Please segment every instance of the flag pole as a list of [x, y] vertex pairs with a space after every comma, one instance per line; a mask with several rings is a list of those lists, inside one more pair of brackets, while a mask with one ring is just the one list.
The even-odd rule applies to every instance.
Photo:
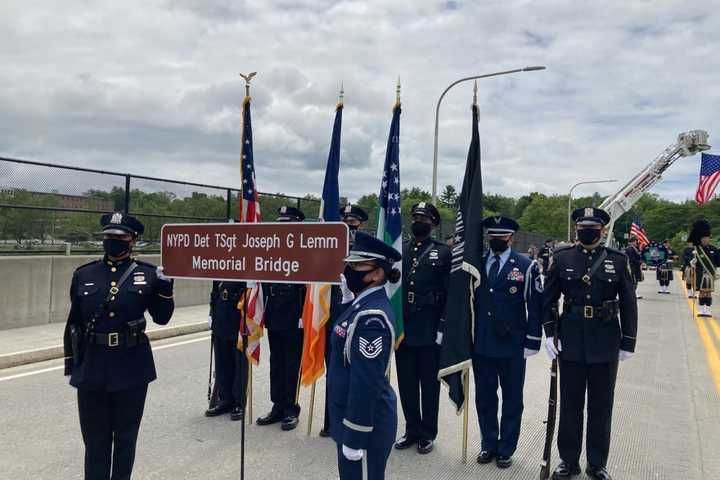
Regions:
[[313, 382], [311, 389], [309, 416], [307, 432], [307, 436], [310, 436], [312, 428], [314, 412], [314, 408], [316, 388], [316, 381]]
[[465, 465], [467, 462], [468, 438], [469, 407], [468, 406], [469, 398], [468, 400], [469, 392], [469, 378], [470, 368], [464, 370], [463, 374], [464, 378], [464, 395], [465, 399], [464, 402], [463, 425], [463, 431], [462, 460]]

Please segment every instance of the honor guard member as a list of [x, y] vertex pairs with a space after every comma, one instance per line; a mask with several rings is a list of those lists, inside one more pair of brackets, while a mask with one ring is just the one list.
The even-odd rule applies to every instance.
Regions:
[[248, 376], [248, 361], [244, 352], [238, 349], [238, 340], [242, 341], [243, 337], [240, 333], [242, 312], [238, 309], [238, 305], [246, 289], [246, 282], [224, 281], [213, 281], [210, 297], [210, 307], [209, 322], [212, 333], [212, 338], [214, 350], [216, 378], [219, 386], [219, 399], [216, 405], [209, 407], [205, 414], [208, 418], [230, 412], [231, 421], [243, 420], [246, 401], [246, 395]]
[[[305, 295], [305, 286], [300, 284], [264, 284], [262, 288], [265, 296], [265, 326], [267, 330], [270, 350], [270, 387], [273, 406], [271, 411], [264, 416], [258, 418], [256, 424], [262, 426], [282, 422], [281, 428], [285, 431], [293, 430], [297, 426], [300, 407], [297, 401], [303, 343], [302, 314]], [[279, 216], [276, 220], [280, 222], [302, 222], [306, 217], [298, 208], [283, 206], [278, 210]]]
[[85, 448], [85, 479], [130, 480], [135, 456], [135, 448], [149, 383], [156, 379], [156, 371], [149, 341], [145, 333], [146, 321], [144, 314], [147, 309], [155, 323], [164, 325], [169, 322], [174, 309], [173, 282], [164, 276], [162, 268], [131, 257], [131, 251], [138, 237], [144, 230], [143, 224], [135, 218], [120, 212], [101, 216], [104, 258], [79, 267], [73, 274], [70, 291], [71, 308], [64, 333], [65, 375], [70, 375], [70, 384], [77, 389], [79, 420]]
[[[642, 265], [644, 262], [638, 246], [638, 240], [636, 236], [629, 236], [628, 245], [626, 248], [625, 253], [629, 261], [629, 264], [633, 285], [636, 291], [639, 282], [643, 281]], [[636, 298], [640, 299], [643, 297], [636, 293]]]
[[673, 278], [673, 257], [675, 257], [675, 252], [671, 249], [669, 240], [666, 239], [658, 249], [660, 253], [660, 257], [656, 270], [656, 277], [660, 285], [660, 289], [657, 293], [664, 294], [670, 294], [668, 287]]
[[720, 266], [720, 250], [710, 243], [711, 228], [709, 223], [702, 218], [694, 223], [687, 239], [693, 243], [695, 249], [693, 263], [694, 268], [695, 286], [698, 293], [698, 303], [701, 309], [697, 316], [708, 317], [712, 316], [710, 310], [712, 303], [712, 295], [716, 278], [716, 267]]
[[[523, 408], [523, 391], [527, 358], [540, 350], [542, 335], [541, 328], [542, 280], [538, 263], [511, 250], [513, 235], [520, 228], [515, 220], [502, 216], [492, 216], [483, 220], [483, 226], [488, 232], [490, 249], [483, 258], [480, 285], [475, 292], [475, 335], [472, 360], [476, 388], [475, 401], [482, 438], [481, 451], [477, 459], [478, 463], [486, 464], [495, 460], [497, 468], [509, 468], [512, 464], [512, 457], [518, 444]], [[500, 424], [498, 426], [498, 385], [502, 391], [502, 411]]]
[[438, 432], [438, 419], [440, 384], [438, 380], [440, 345], [443, 333], [442, 317], [446, 299], [451, 261], [451, 250], [447, 245], [430, 237], [431, 231], [440, 224], [440, 215], [435, 206], [427, 202], [421, 202], [411, 207], [411, 222], [412, 239], [403, 243], [403, 317], [405, 336], [396, 353], [396, 364], [401, 404], [406, 421], [405, 434], [395, 444], [395, 449], [407, 449], [417, 444], [417, 453], [426, 454], [431, 452]]
[[[332, 334], [335, 322], [341, 312], [341, 305], [354, 298], [353, 294], [341, 286], [333, 285], [331, 289], [331, 298], [329, 319], [326, 323], [326, 335], [325, 356], [326, 372], [329, 368], [329, 364], [331, 353]], [[356, 232], [363, 229], [368, 220], [368, 215], [364, 210], [355, 205], [348, 204], [340, 209], [340, 218], [348, 227], [350, 234], [350, 247], [351, 249]], [[327, 403], [328, 392], [326, 388], [325, 397], [324, 421], [322, 429], [319, 433], [320, 437], [330, 437], [328, 402]]]
[[354, 301], [343, 304], [343, 310], [334, 327], [328, 381], [331, 434], [337, 445], [339, 475], [341, 480], [382, 480], [397, 430], [396, 396], [389, 381], [390, 360], [395, 341], [395, 319], [385, 288], [386, 282], [396, 283], [402, 275], [393, 265], [401, 260], [400, 253], [380, 240], [359, 231], [347, 258], [344, 274], [346, 287], [355, 295]]
[[[553, 474], [552, 479], [568, 478], [579, 474], [583, 432], [583, 416], [587, 392], [586, 472], [592, 479], [606, 480], [611, 478], [606, 468], [608, 458], [614, 393], [619, 360], [625, 360], [631, 357], [635, 349], [637, 325], [637, 303], [627, 258], [622, 252], [602, 246], [600, 242], [610, 218], [606, 212], [598, 208], [588, 207], [575, 210], [572, 215], [578, 240], [576, 245], [556, 250], [552, 258], [545, 284], [543, 313], [547, 352], [551, 359], [559, 356], [560, 380], [560, 416], [557, 442], [561, 462]], [[558, 321], [558, 300], [562, 294], [564, 298], [562, 313]]]
[[686, 247], [683, 252], [683, 279], [685, 282], [688, 293], [688, 298], [695, 298], [694, 286], [694, 269], [692, 261], [693, 261], [695, 253], [695, 248], [692, 242], [688, 241]]
[[539, 262], [543, 273], [546, 272], [549, 264], [549, 260], [552, 255], [553, 251], [553, 239], [546, 239], [543, 247], [540, 251], [538, 257]]

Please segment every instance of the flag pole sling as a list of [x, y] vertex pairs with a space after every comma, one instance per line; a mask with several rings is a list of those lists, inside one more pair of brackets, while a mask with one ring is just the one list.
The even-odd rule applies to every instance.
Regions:
[[468, 405], [469, 397], [469, 368], [463, 371], [464, 380], [463, 384], [465, 401], [464, 402], [463, 425], [463, 435], [462, 458], [463, 463], [467, 464], [468, 436], [469, 407]]
[[307, 436], [310, 436], [312, 428], [314, 412], [314, 408], [316, 388], [316, 381], [314, 381], [311, 388], [310, 405], [309, 412], [309, 416], [307, 432]]

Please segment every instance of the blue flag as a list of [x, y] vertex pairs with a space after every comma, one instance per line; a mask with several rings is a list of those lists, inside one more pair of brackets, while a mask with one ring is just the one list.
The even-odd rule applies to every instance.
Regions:
[[339, 181], [338, 183], [341, 143], [342, 113], [343, 107], [343, 103], [338, 103], [334, 123], [330, 148], [325, 175], [319, 218], [322, 221], [340, 221]]

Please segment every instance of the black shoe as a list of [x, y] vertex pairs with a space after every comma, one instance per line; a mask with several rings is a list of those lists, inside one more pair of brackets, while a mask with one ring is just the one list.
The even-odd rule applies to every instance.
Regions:
[[223, 404], [220, 404], [207, 409], [205, 413], [205, 417], [213, 417], [221, 415], [229, 412], [233, 409], [232, 404], [227, 403]]
[[330, 437], [330, 433], [329, 429], [327, 429], [323, 428], [319, 433], [319, 436], [325, 438]]
[[570, 464], [564, 461], [562, 461], [555, 470], [551, 478], [554, 480], [570, 478], [580, 474], [581, 470], [578, 464]]
[[510, 467], [513, 464], [512, 457], [500, 456], [499, 454], [496, 459], [496, 466], [501, 469], [505, 469]]
[[269, 425], [280, 422], [284, 419], [281, 415], [271, 411], [271, 412], [264, 416], [260, 417], [256, 420], [256, 424], [260, 426], [264, 426]]
[[421, 439], [420, 441], [419, 439], [417, 446], [417, 450], [419, 454], [426, 454], [430, 453], [433, 449], [434, 448], [433, 441], [431, 440]]
[[591, 478], [595, 480], [612, 480], [612, 478], [607, 471], [605, 467], [600, 468], [596, 468], [589, 466], [586, 469], [586, 474]]
[[407, 434], [402, 437], [395, 443], [394, 448], [400, 450], [407, 449], [418, 443], [418, 439], [415, 438]]
[[296, 428], [299, 422], [299, 420], [297, 416], [288, 416], [282, 420], [281, 429], [284, 431], [288, 431], [292, 430]]
[[230, 416], [231, 420], [233, 421], [237, 421], [244, 420], [244, 409], [238, 406], [235, 406], [232, 410]]
[[481, 451], [477, 458], [477, 463], [482, 464], [487, 464], [491, 462], [495, 459], [495, 453], [486, 450], [482, 450], [484, 451]]

